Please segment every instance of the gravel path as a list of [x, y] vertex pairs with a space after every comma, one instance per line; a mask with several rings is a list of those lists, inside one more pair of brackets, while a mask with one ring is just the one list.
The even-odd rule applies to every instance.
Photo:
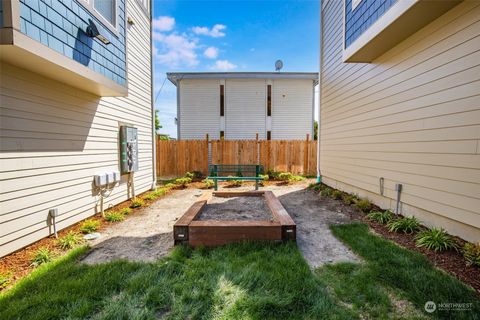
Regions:
[[[158, 201], [149, 207], [104, 231], [101, 237], [91, 242], [92, 250], [84, 257], [83, 262], [91, 264], [107, 262], [116, 259], [127, 259], [133, 261], [153, 261], [167, 254], [173, 246], [173, 224], [191, 205], [204, 191], [197, 189], [186, 189], [176, 191]], [[331, 224], [349, 223], [348, 215], [342, 213], [329, 199], [322, 199], [315, 193], [305, 189], [308, 183], [301, 183], [287, 186], [269, 186], [261, 189], [273, 191], [297, 224], [297, 243], [306, 260], [313, 269], [325, 263], [333, 263], [341, 261], [354, 261], [359, 260], [351, 251], [332, 235], [328, 227]], [[252, 190], [252, 186], [232, 189], [230, 191]], [[237, 205], [247, 205], [241, 201]]]

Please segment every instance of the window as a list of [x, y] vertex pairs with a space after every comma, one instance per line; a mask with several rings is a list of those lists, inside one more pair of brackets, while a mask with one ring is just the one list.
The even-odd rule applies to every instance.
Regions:
[[271, 116], [272, 110], [272, 95], [271, 88], [272, 90], [272, 85], [267, 85], [267, 116]]
[[267, 140], [271, 140], [271, 131], [267, 131]]
[[105, 26], [113, 30], [111, 31], [116, 31], [117, 19], [117, 0], [80, 0], [79, 2], [85, 6], [94, 16], [104, 23]]
[[224, 131], [220, 131], [220, 139], [223, 140], [224, 140]]
[[115, 16], [115, 5], [116, 1], [114, 0], [90, 0], [93, 1], [93, 6], [96, 11], [105, 19], [112, 25], [114, 26], [116, 21]]
[[220, 85], [220, 116], [224, 116], [224, 85]]

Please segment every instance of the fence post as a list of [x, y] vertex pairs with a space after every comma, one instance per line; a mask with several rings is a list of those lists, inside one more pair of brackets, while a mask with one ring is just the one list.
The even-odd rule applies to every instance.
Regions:
[[209, 171], [209, 135], [207, 132], [206, 137], [206, 174], [208, 177]]
[[257, 158], [257, 164], [260, 164], [260, 156], [259, 141], [259, 135], [260, 134], [256, 133], [256, 142]]
[[308, 168], [309, 152], [308, 148], [309, 144], [309, 134], [306, 134], [305, 146], [304, 151], [304, 159], [303, 172], [305, 176], [307, 176], [309, 172]]

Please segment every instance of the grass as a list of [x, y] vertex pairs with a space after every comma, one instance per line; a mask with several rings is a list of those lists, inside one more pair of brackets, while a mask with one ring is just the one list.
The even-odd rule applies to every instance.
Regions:
[[[153, 319], [157, 318], [174, 319], [387, 319], [396, 318], [411, 319], [425, 318], [424, 305], [427, 300], [442, 303], [473, 303], [470, 311], [437, 310], [430, 317], [441, 319], [475, 319], [480, 312], [480, 303], [473, 290], [445, 273], [433, 267], [421, 254], [404, 249], [369, 232], [367, 224], [356, 224], [331, 226], [333, 234], [344, 242], [363, 259], [361, 263], [342, 263], [327, 265], [312, 272], [303, 259], [295, 243], [246, 243], [224, 246], [212, 249], [202, 248], [192, 249], [181, 246], [176, 247], [169, 256], [152, 263], [133, 263], [121, 260], [92, 266], [78, 263], [77, 259], [87, 252], [87, 247], [77, 247], [65, 256], [42, 266], [0, 296], [0, 319]], [[396, 308], [396, 302], [408, 300], [406, 308]]]
[[77, 259], [86, 252], [86, 248], [77, 248], [65, 257], [39, 268], [0, 297], [0, 319], [44, 319], [63, 318], [76, 319], [80, 318], [107, 319], [153, 319], [163, 317], [167, 319], [357, 319], [357, 315], [347, 308], [336, 303], [322, 283], [310, 270], [294, 243], [281, 244], [245, 243], [212, 249], [201, 249], [192, 250], [185, 247], [176, 247], [170, 256], [153, 263], [134, 263], [120, 261], [92, 266], [76, 263]]
[[[447, 274], [435, 268], [424, 256], [419, 253], [407, 250], [370, 233], [366, 224], [355, 223], [348, 225], [339, 225], [331, 227], [333, 234], [348, 245], [351, 249], [366, 261], [363, 265], [338, 264], [328, 268], [319, 270], [321, 278], [328, 279], [333, 272], [346, 280], [327, 281], [333, 287], [338, 298], [346, 303], [353, 303], [353, 309], [379, 315], [388, 313], [391, 308], [384, 298], [388, 291], [397, 293], [401, 298], [409, 300], [418, 310], [424, 310], [424, 306], [427, 301], [433, 301], [437, 303], [472, 303], [472, 310], [465, 311], [449, 310], [436, 310], [433, 316], [439, 319], [476, 319], [476, 315], [480, 314], [480, 301], [473, 290]], [[373, 303], [378, 297], [379, 305]]]

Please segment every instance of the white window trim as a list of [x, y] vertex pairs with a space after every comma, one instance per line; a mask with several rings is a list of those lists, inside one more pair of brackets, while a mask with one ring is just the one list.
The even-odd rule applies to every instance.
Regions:
[[115, 4], [114, 5], [115, 12], [114, 13], [114, 24], [113, 24], [104, 17], [103, 18], [102, 14], [95, 9], [93, 4], [93, 0], [76, 0], [85, 8], [96, 18], [109, 30], [116, 36], [118, 37], [119, 36], [118, 27], [119, 26], [118, 21], [118, 0], [113, 0]]
[[352, 11], [356, 9], [356, 7], [360, 4], [362, 0], [352, 0]]

